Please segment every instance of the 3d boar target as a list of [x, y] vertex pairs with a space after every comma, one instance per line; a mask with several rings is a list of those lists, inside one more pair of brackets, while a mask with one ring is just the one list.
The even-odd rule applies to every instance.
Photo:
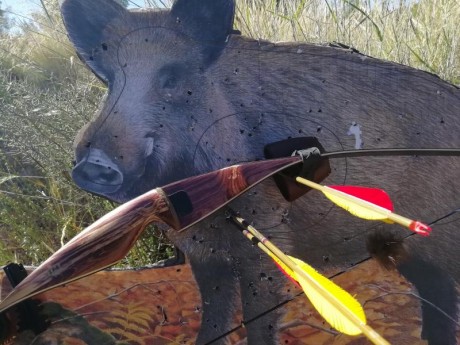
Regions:
[[[79, 55], [93, 72], [108, 86], [108, 93], [96, 117], [81, 130], [75, 142], [76, 165], [72, 177], [79, 187], [118, 202], [124, 202], [155, 187], [237, 163], [263, 159], [266, 145], [290, 138], [315, 137], [325, 151], [391, 148], [460, 148], [460, 90], [431, 74], [401, 65], [374, 59], [347, 48], [299, 43], [275, 43], [246, 38], [233, 28], [235, 2], [228, 0], [177, 0], [171, 9], [128, 11], [112, 0], [63, 0], [62, 13], [69, 36]], [[322, 271], [331, 273], [356, 264], [369, 256], [366, 244], [373, 254], [394, 258], [393, 265], [412, 283], [422, 298], [423, 328], [421, 336], [431, 344], [456, 344], [457, 301], [456, 284], [460, 278], [459, 223], [455, 214], [433, 225], [433, 234], [428, 238], [412, 236], [401, 242], [409, 233], [395, 225], [368, 222], [350, 216], [312, 191], [293, 201], [284, 198], [273, 180], [269, 179], [232, 203], [231, 207], [272, 239], [282, 250], [311, 264]], [[196, 344], [207, 344], [225, 333], [236, 311], [242, 306], [244, 320], [256, 319], [247, 325], [248, 344], [277, 344], [277, 323], [282, 309], [263, 314], [285, 299], [284, 278], [277, 268], [240, 234], [221, 212], [183, 232], [165, 229], [167, 236], [189, 259], [202, 297], [202, 325]], [[343, 157], [330, 161], [331, 172], [325, 183], [381, 187], [390, 194], [398, 211], [431, 222], [460, 208], [459, 157], [413, 156]], [[213, 343], [225, 344], [225, 336]]]

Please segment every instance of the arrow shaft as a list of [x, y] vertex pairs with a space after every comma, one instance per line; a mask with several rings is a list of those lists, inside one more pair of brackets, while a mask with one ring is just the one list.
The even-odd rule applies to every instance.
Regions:
[[413, 220], [410, 219], [400, 215], [390, 212], [387, 217], [387, 218], [395, 223], [399, 224], [405, 227], [410, 228], [412, 223], [413, 223]]
[[234, 215], [232, 218], [235, 222], [246, 230], [246, 237], [252, 240], [255, 238], [259, 241], [258, 246], [271, 257], [275, 257], [279, 260], [295, 273], [297, 276], [302, 278], [312, 285], [316, 287], [318, 291], [324, 298], [328, 299], [330, 303], [346, 317], [354, 323], [370, 341], [377, 345], [391, 345], [385, 339], [369, 326], [363, 323], [359, 318], [340, 303], [335, 296], [325, 293], [319, 284], [308, 275], [293, 261], [277, 247], [255, 228], [246, 222], [243, 218]]
[[273, 259], [277, 259], [276, 258], [272, 252], [261, 242], [253, 235], [247, 230], [243, 228], [242, 231], [242, 232], [246, 238], [248, 238], [252, 243], [257, 242], [257, 245], [262, 251]]

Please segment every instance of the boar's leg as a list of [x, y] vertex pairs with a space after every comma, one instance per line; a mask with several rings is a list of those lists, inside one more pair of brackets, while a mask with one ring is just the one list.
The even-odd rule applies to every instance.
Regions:
[[239, 270], [240, 276], [239, 278], [243, 311], [243, 318], [247, 332], [247, 344], [261, 344], [270, 345], [280, 344], [277, 340], [277, 331], [279, 326], [280, 308], [274, 309], [283, 299], [283, 288], [286, 281], [281, 273], [273, 264], [271, 259], [262, 254], [259, 260], [247, 260], [243, 257], [241, 260], [241, 265]]
[[228, 331], [231, 327], [230, 323], [235, 312], [238, 307], [237, 301], [238, 289], [237, 281], [234, 272], [232, 262], [222, 257], [203, 260], [193, 256], [189, 256], [190, 262], [195, 279], [198, 285], [202, 301], [202, 318], [201, 327], [196, 342], [197, 345], [203, 345], [212, 341], [213, 345], [222, 345], [227, 344], [224, 337], [214, 342], [213, 340], [217, 338]]
[[[456, 345], [456, 325], [457, 315], [457, 303], [458, 299], [455, 282], [452, 275], [440, 267], [445, 265], [439, 262], [446, 257], [448, 252], [443, 252], [444, 258], [438, 253], [438, 262], [434, 263], [422, 258], [420, 254], [413, 254], [423, 252], [421, 248], [411, 247], [411, 243], [392, 232], [386, 231], [378, 231], [367, 237], [367, 248], [370, 254], [385, 268], [392, 269], [396, 267], [403, 276], [414, 285], [420, 297], [422, 313], [422, 338], [428, 341], [429, 345]], [[455, 271], [456, 262], [450, 262], [450, 269]], [[426, 253], [424, 257], [436, 257], [432, 250], [431, 253]], [[431, 241], [436, 240], [432, 237]]]
[[[451, 276], [443, 270], [432, 263], [415, 256], [410, 256], [397, 266], [402, 275], [415, 286], [421, 298], [422, 318], [423, 322], [422, 327], [422, 338], [428, 341], [429, 345], [456, 345], [456, 324], [453, 320], [457, 320], [457, 295], [455, 283]], [[440, 311], [440, 310], [449, 315], [450, 319]]]

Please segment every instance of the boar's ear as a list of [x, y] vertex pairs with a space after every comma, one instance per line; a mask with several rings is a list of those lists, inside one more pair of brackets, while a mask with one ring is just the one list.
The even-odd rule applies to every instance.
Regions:
[[232, 31], [235, 12], [235, 0], [176, 0], [171, 10], [171, 14], [181, 28], [183, 32], [190, 34], [196, 40], [208, 46], [205, 51], [211, 59], [215, 58], [219, 55], [225, 44], [227, 37]]
[[[80, 58], [82, 58], [97, 75], [107, 81], [110, 73], [107, 67], [101, 63], [101, 52], [108, 49], [108, 41], [117, 41], [115, 27], [111, 31], [110, 24], [113, 20], [127, 12], [127, 10], [113, 0], [60, 0], [62, 17], [70, 39], [75, 47]], [[107, 37], [111, 35], [115, 37]]]

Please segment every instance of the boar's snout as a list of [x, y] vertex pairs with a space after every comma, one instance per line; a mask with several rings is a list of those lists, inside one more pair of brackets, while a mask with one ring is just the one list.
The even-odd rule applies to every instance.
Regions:
[[72, 178], [79, 187], [90, 192], [102, 195], [110, 194], [116, 192], [121, 188], [123, 181], [123, 175], [119, 168], [101, 149], [91, 148], [88, 153], [74, 168], [72, 172]]

